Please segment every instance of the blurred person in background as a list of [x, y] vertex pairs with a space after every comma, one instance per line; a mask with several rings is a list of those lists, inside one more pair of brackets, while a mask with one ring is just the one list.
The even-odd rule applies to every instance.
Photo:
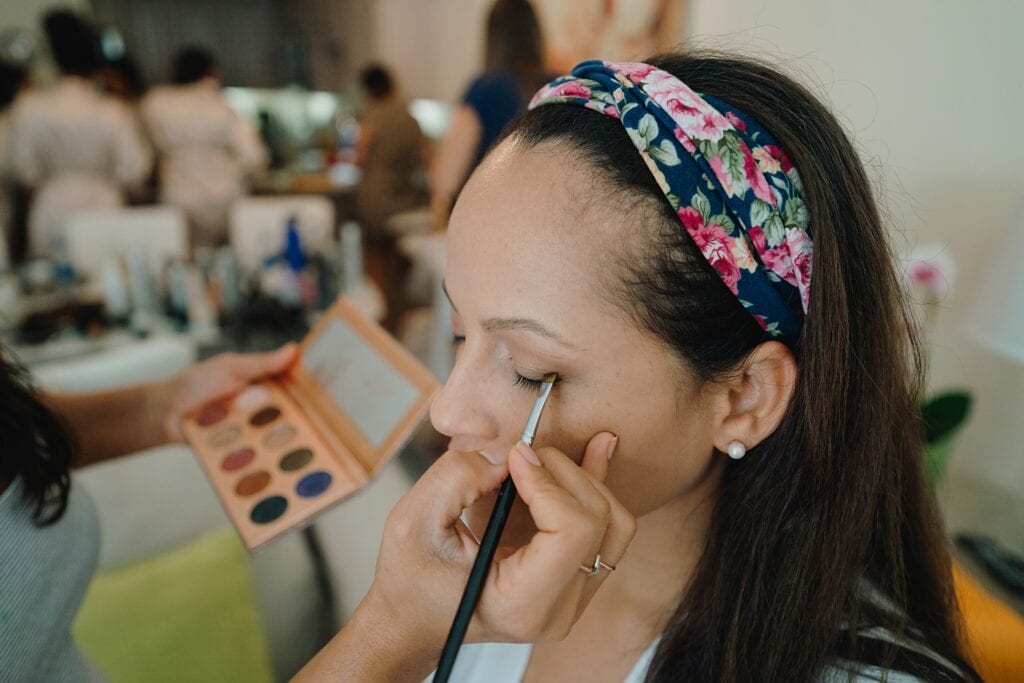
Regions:
[[[6, 158], [8, 147], [8, 132], [10, 108], [18, 94], [27, 85], [27, 69], [22, 66], [5, 61], [0, 61], [0, 161]], [[11, 245], [16, 202], [14, 191], [4, 165], [0, 163], [0, 273], [10, 265], [10, 252], [23, 251], [23, 245]]]
[[470, 174], [510, 121], [525, 110], [531, 96], [547, 80], [542, 33], [534, 8], [528, 0], [497, 0], [491, 8], [486, 24], [485, 71], [471, 82], [453, 116], [449, 131], [441, 145], [431, 171], [431, 207], [436, 228], [444, 230], [456, 195]]
[[362, 178], [356, 194], [356, 208], [358, 220], [369, 238], [381, 234], [388, 217], [427, 203], [420, 176], [425, 166], [426, 148], [425, 139], [418, 124], [409, 112], [407, 101], [397, 93], [390, 72], [381, 65], [372, 65], [363, 69], [360, 75], [360, 83], [366, 97], [366, 105], [360, 119], [360, 130], [356, 153], [356, 163], [362, 168]]
[[77, 210], [114, 207], [124, 204], [126, 191], [146, 178], [151, 166], [151, 153], [131, 112], [117, 100], [100, 92], [93, 80], [102, 64], [95, 29], [85, 20], [69, 10], [55, 10], [44, 16], [43, 25], [51, 54], [60, 72], [60, 77], [53, 86], [29, 92], [18, 98], [12, 110], [9, 127], [9, 172], [32, 196], [28, 220], [28, 252], [30, 256], [58, 256], [63, 249], [63, 234], [66, 218]]
[[216, 246], [227, 242], [228, 214], [231, 204], [246, 192], [246, 176], [266, 166], [267, 155], [257, 129], [230, 108], [223, 97], [217, 65], [211, 53], [201, 47], [188, 47], [180, 51], [173, 60], [173, 85], [156, 87], [147, 94], [141, 105], [142, 120], [159, 156], [159, 194], [161, 201], [181, 207], [189, 219], [191, 246]]
[[361, 116], [355, 161], [362, 169], [362, 177], [355, 196], [356, 217], [363, 229], [367, 272], [380, 286], [387, 302], [388, 318], [385, 324], [389, 326], [396, 324], [403, 305], [400, 286], [405, 274], [404, 264], [395, 247], [396, 235], [390, 234], [386, 227], [388, 219], [398, 213], [427, 205], [428, 198], [425, 186], [425, 169], [428, 153], [426, 142], [418, 123], [409, 113], [407, 101], [397, 93], [391, 74], [382, 65], [370, 65], [360, 72], [360, 83], [367, 100]]

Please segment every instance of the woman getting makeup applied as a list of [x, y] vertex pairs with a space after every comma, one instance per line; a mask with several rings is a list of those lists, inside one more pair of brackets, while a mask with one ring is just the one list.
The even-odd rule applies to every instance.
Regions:
[[[299, 676], [307, 680], [420, 681], [436, 666], [499, 484], [509, 474], [520, 492], [451, 678], [456, 681], [978, 681], [962, 650], [943, 530], [921, 472], [921, 438], [914, 419], [920, 371], [882, 222], [859, 158], [833, 115], [802, 86], [765, 65], [733, 57], [686, 53], [630, 64], [587, 62], [543, 88], [470, 178], [451, 215], [446, 281], [459, 346], [455, 368], [431, 409], [433, 424], [451, 438], [450, 449], [394, 508], [388, 519], [372, 587], [350, 622]], [[546, 372], [559, 374], [532, 448], [515, 443]]]

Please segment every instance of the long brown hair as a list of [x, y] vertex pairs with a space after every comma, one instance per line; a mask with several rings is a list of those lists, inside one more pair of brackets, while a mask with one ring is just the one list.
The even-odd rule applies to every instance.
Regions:
[[[650, 681], [818, 681], [829, 667], [851, 662], [901, 670], [930, 681], [977, 677], [962, 656], [949, 558], [936, 505], [922, 475], [922, 440], [916, 410], [920, 384], [920, 361], [888, 247], [886, 231], [855, 149], [832, 114], [800, 84], [763, 64], [727, 55], [688, 53], [660, 56], [648, 62], [677, 76], [693, 89], [726, 102], [753, 117], [776, 137], [800, 172], [811, 219], [816, 259], [809, 313], [797, 348], [798, 381], [790, 407], [777, 431], [725, 471], [703, 552], [694, 576], [663, 635], [648, 674]], [[517, 120], [506, 134], [526, 147], [554, 142], [591, 167], [601, 183], [635, 207], [631, 215], [649, 227], [646, 245], [623, 245], [623, 267], [613, 283], [616, 299], [644, 326], [664, 341], [701, 381], [714, 381], [737, 367], [766, 336], [694, 247], [618, 121], [572, 105], [538, 107]], [[947, 667], [893, 643], [901, 639], [917, 641], [953, 664]]]
[[545, 79], [543, 38], [541, 28], [534, 9], [529, 0], [496, 0], [489, 12], [486, 25], [485, 68], [487, 72], [507, 72], [514, 76], [520, 87], [524, 107], [535, 90], [540, 87]]

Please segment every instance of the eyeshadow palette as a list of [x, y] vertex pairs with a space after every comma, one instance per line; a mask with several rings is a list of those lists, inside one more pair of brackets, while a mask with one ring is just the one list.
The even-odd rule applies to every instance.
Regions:
[[233, 397], [211, 403], [185, 417], [182, 428], [230, 518], [250, 551], [256, 550], [283, 533], [311, 522], [314, 517], [366, 485], [376, 471], [398, 451], [423, 417], [438, 383], [396, 340], [342, 298], [328, 310], [302, 342], [300, 359], [286, 374], [251, 385]]

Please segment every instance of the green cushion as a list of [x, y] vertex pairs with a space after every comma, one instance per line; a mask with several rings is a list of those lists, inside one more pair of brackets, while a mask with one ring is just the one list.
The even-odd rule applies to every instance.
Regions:
[[165, 553], [133, 564], [99, 573], [89, 588], [73, 630], [79, 646], [112, 683], [143, 681], [151, 683], [192, 681], [247, 682], [272, 681], [272, 674], [263, 629], [254, 599], [246, 554], [234, 530], [225, 527]]

